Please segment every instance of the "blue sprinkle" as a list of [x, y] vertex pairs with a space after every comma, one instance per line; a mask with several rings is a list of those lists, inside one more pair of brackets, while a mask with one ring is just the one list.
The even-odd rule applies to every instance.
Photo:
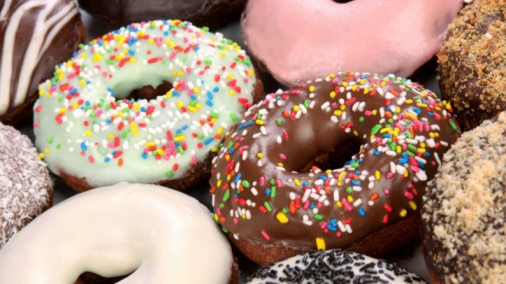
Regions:
[[358, 212], [361, 217], [365, 217], [366, 216], [366, 212], [365, 211], [362, 207], [358, 207]]
[[147, 157], [147, 153], [143, 152], [141, 155], [143, 159], [147, 159], [148, 155]]
[[214, 141], [214, 138], [212, 137], [210, 137], [204, 140], [204, 145], [208, 145]]
[[85, 143], [86, 142], [81, 142], [80, 146], [81, 146], [82, 151], [87, 151], [87, 147]]
[[361, 181], [357, 180], [351, 180], [351, 182], [353, 185], [360, 186], [361, 185]]
[[206, 105], [210, 107], [213, 107], [214, 105], [212, 101], [210, 100], [206, 100]]
[[238, 183], [240, 180], [242, 176], [242, 174], [240, 173], [238, 173], [235, 178], [234, 183]]

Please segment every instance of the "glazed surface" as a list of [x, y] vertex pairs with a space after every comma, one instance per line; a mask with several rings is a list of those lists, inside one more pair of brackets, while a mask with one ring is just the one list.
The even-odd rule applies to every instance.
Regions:
[[[250, 108], [227, 136], [213, 164], [213, 173], [210, 181], [216, 220], [221, 224], [232, 240], [247, 241], [267, 246], [297, 247], [306, 250], [344, 248], [385, 226], [404, 219], [418, 212], [427, 181], [433, 177], [444, 153], [458, 136], [458, 128], [450, 113], [450, 105], [440, 101], [434, 93], [406, 79], [362, 73], [341, 73], [321, 79], [307, 82], [291, 89], [267, 95], [266, 99]], [[321, 153], [337, 153], [349, 143], [361, 146], [357, 153], [344, 153], [345, 163], [334, 168], [313, 167], [304, 173], [299, 171]]]
[[248, 2], [243, 19], [242, 26], [245, 42], [253, 57], [259, 60], [273, 75], [280, 82], [288, 86], [327, 75], [332, 72], [353, 71], [387, 74], [393, 73], [399, 76], [409, 76], [439, 50], [448, 25], [463, 5], [463, 0], [440, 1], [436, 0], [426, 1], [382, 0], [378, 1], [358, 0], [341, 3], [330, 0], [320, 1], [316, 4], [306, 0], [282, 0], [278, 1], [256, 0]]
[[480, 126], [464, 133], [444, 156], [443, 163], [435, 177], [429, 184], [428, 189], [423, 201], [422, 217], [425, 225], [423, 243], [428, 268], [441, 283], [506, 283], [506, 202], [506, 112], [502, 112], [496, 119], [484, 121]]
[[8, 242], [0, 252], [0, 282], [25, 284], [38, 283], [74, 283], [78, 276], [85, 271], [91, 271], [106, 277], [130, 275], [119, 282], [124, 284], [139, 283], [228, 283], [233, 262], [231, 248], [226, 238], [216, 226], [209, 211], [195, 199], [177, 191], [154, 185], [121, 183], [113, 186], [100, 188], [79, 194], [58, 204], [33, 221]]
[[1, 25], [0, 26], [0, 69], [0, 80], [2, 87], [0, 95], [0, 118], [14, 108], [24, 103], [30, 98], [36, 98], [38, 84], [51, 77], [55, 66], [71, 57], [82, 39], [81, 28], [82, 24], [76, 4], [70, 0], [51, 0], [47, 1], [35, 0], [7, 0], [2, 2], [0, 14]]
[[[85, 45], [72, 59], [58, 66], [52, 79], [40, 85], [40, 97], [35, 105], [34, 126], [37, 147], [53, 172], [57, 174], [64, 171], [70, 175], [85, 179], [92, 186], [110, 185], [122, 181], [131, 181], [151, 183], [183, 177], [189, 169], [205, 159], [211, 152], [216, 150], [226, 131], [252, 103], [254, 87], [256, 83], [255, 72], [247, 55], [235, 42], [188, 23], [175, 21], [156, 21], [132, 24], [98, 38]], [[158, 86], [167, 81], [173, 85], [167, 93], [151, 99], [135, 99], [126, 98], [132, 91], [145, 85]]]

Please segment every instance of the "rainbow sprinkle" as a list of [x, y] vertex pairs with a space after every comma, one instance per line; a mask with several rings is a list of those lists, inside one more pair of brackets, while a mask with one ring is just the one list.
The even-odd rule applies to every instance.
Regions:
[[[123, 181], [155, 182], [181, 177], [188, 169], [204, 159], [210, 151], [215, 151], [228, 129], [252, 103], [252, 90], [256, 81], [253, 67], [247, 55], [236, 43], [225, 38], [220, 34], [211, 33], [205, 28], [198, 28], [187, 22], [173, 20], [135, 23], [100, 37], [81, 47], [72, 59], [56, 68], [53, 78], [40, 85], [40, 96], [35, 106], [34, 127], [37, 147], [53, 172], [57, 173], [62, 169], [72, 175], [85, 178], [92, 186], [101, 186]], [[146, 85], [158, 86], [164, 82], [172, 82], [172, 90], [153, 99], [127, 98], [131, 91]]]
[[[404, 78], [360, 73], [340, 73], [302, 84], [292, 89], [267, 95], [266, 99], [249, 109], [227, 136], [213, 163], [213, 174], [210, 181], [216, 220], [232, 238], [266, 244], [303, 247], [307, 249], [326, 249], [347, 246], [382, 227], [406, 218], [418, 210], [427, 181], [433, 177], [443, 154], [460, 134], [451, 115], [451, 107], [428, 90]], [[358, 152], [345, 154], [344, 164], [330, 170], [314, 165], [305, 172], [299, 171], [321, 153], [348, 151], [347, 144], [361, 145]]]

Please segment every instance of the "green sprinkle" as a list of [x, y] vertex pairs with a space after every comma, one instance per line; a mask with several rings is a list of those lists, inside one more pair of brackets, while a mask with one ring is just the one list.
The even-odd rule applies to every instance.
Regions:
[[267, 210], [268, 212], [272, 212], [272, 208], [270, 204], [266, 201], [265, 201], [263, 205], [264, 205], [264, 206]]
[[225, 202], [229, 199], [230, 195], [230, 190], [228, 189], [224, 192], [223, 201]]
[[450, 128], [451, 126], [452, 130], [457, 131], [458, 129], [458, 127], [456, 123], [452, 120], [450, 120]]
[[249, 188], [250, 187], [250, 183], [246, 180], [242, 180], [241, 185], [242, 183], [242, 186], [246, 187], [244, 188]]
[[316, 214], [313, 216], [315, 220], [319, 221], [323, 220], [323, 215], [319, 214]]
[[236, 113], [230, 113], [230, 117], [233, 122], [237, 122], [238, 121], [238, 117], [237, 117]]
[[171, 171], [167, 171], [166, 176], [167, 178], [172, 179], [173, 177], [173, 172]]
[[378, 124], [374, 126], [371, 131], [371, 135], [374, 135], [378, 133], [382, 127], [382, 125], [380, 124]]
[[276, 191], [277, 189], [274, 185], [271, 189], [271, 192], [270, 197], [273, 198], [276, 196]]
[[283, 124], [283, 120], [281, 118], [277, 118], [279, 119], [276, 119], [276, 123], [279, 127], [280, 126]]

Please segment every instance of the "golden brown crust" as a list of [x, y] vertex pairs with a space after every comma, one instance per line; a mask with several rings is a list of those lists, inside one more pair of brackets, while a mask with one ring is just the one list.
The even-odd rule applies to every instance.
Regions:
[[450, 26], [441, 50], [437, 55], [438, 59], [438, 78], [442, 97], [452, 103], [456, 115], [463, 130], [469, 130], [479, 125], [483, 120], [493, 117], [506, 108], [506, 63], [504, 55], [506, 51], [506, 20], [506, 0], [477, 0], [462, 9]]

